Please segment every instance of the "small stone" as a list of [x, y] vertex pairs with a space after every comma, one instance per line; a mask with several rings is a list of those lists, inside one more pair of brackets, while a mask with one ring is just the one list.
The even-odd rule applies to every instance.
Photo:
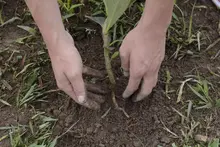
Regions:
[[100, 128], [102, 125], [99, 123], [95, 123], [95, 126], [96, 128]]
[[140, 141], [134, 141], [133, 143], [134, 147], [142, 147], [142, 145]]
[[94, 128], [90, 127], [86, 129], [86, 132], [89, 134], [93, 133], [93, 129]]
[[165, 136], [161, 138], [161, 142], [166, 143], [167, 144], [171, 142], [170, 138], [166, 136]]
[[72, 115], [71, 115], [67, 116], [67, 118], [65, 120], [65, 126], [66, 126], [70, 125], [73, 121], [73, 119]]
[[57, 116], [62, 112], [59, 110], [55, 109], [54, 111], [53, 109], [53, 113], [56, 117]]
[[118, 131], [117, 127], [113, 127], [112, 130], [112, 132], [117, 132]]
[[60, 125], [56, 125], [53, 131], [54, 135], [60, 135], [62, 132], [62, 127]]
[[64, 126], [64, 121], [63, 120], [59, 120], [59, 123], [58, 121], [59, 125]]
[[110, 137], [112, 140], [116, 140], [114, 139], [116, 138], [115, 135], [111, 134], [113, 135], [110, 135]]
[[100, 147], [105, 147], [105, 145], [100, 143], [99, 146]]
[[207, 142], [208, 141], [208, 137], [203, 135], [197, 134], [199, 135], [195, 135], [195, 140], [199, 142]]

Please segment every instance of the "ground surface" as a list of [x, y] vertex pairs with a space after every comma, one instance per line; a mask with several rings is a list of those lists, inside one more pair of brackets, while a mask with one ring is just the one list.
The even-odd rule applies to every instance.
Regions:
[[[207, 109], [197, 110], [193, 107], [188, 120], [181, 123], [181, 117], [173, 108], [185, 115], [188, 107], [188, 100], [196, 100], [196, 95], [188, 88], [184, 88], [182, 102], [178, 104], [176, 103], [179, 86], [181, 81], [186, 80], [185, 75], [195, 75], [199, 74], [213, 85], [214, 88], [209, 90], [211, 98], [215, 100], [219, 98], [219, 87], [220, 77], [217, 75], [220, 69], [220, 56], [213, 59], [210, 58], [219, 51], [220, 43], [217, 44], [207, 52], [203, 52], [208, 46], [219, 38], [218, 28], [220, 17], [220, 13], [211, 2], [199, 1], [196, 6], [204, 5], [208, 8], [199, 7], [194, 10], [193, 19], [193, 28], [195, 32], [199, 30], [206, 36], [201, 47], [201, 51], [198, 53], [196, 46], [187, 46], [188, 50], [193, 51], [193, 55], [186, 54], [180, 61], [171, 57], [176, 50], [176, 46], [172, 45], [172, 42], [168, 41], [167, 46], [167, 53], [160, 72], [159, 82], [153, 92], [146, 100], [136, 103], [122, 100], [120, 96], [126, 86], [127, 80], [122, 74], [120, 70], [120, 63], [118, 59], [114, 61], [113, 67], [117, 77], [117, 95], [120, 106], [124, 107], [130, 118], [126, 118], [124, 114], [119, 111], [115, 110], [112, 106], [110, 94], [106, 95], [107, 102], [103, 104], [100, 111], [92, 111], [78, 105], [71, 100], [64, 94], [60, 92], [52, 92], [46, 95], [47, 102], [34, 102], [27, 106], [17, 107], [15, 99], [22, 88], [24, 84], [25, 72], [16, 77], [16, 74], [20, 72], [27, 64], [34, 63], [27, 69], [32, 70], [39, 67], [39, 72], [36, 82], [39, 86], [45, 86], [47, 90], [53, 90], [57, 88], [45, 47], [39, 35], [35, 37], [28, 43], [22, 45], [14, 42], [16, 39], [27, 35], [27, 33], [16, 26], [23, 25], [34, 26], [27, 15], [23, 21], [19, 20], [0, 28], [0, 98], [13, 105], [10, 107], [0, 103], [0, 127], [22, 124], [20, 125], [27, 125], [31, 118], [37, 111], [44, 112], [46, 116], [50, 116], [58, 119], [53, 132], [53, 136], [59, 135], [66, 131], [71, 125], [78, 121], [78, 123], [65, 135], [59, 139], [57, 147], [71, 147], [75, 146], [90, 147], [154, 147], [160, 145], [164, 147], [170, 147], [173, 142], [180, 146], [184, 144], [189, 144], [196, 145], [194, 136], [198, 134], [212, 138], [216, 138], [220, 137], [220, 121], [218, 108], [214, 107]], [[100, 33], [100, 29], [97, 25], [86, 22], [82, 26], [93, 30], [90, 35], [83, 30], [83, 36], [79, 38], [75, 37], [76, 44], [83, 59], [85, 65], [104, 71], [105, 70], [102, 43], [102, 39]], [[3, 15], [6, 21], [16, 15], [23, 16], [26, 8], [23, 3], [19, 1], [15, 3], [13, 0], [7, 0], [3, 8]], [[172, 79], [168, 87], [176, 92], [169, 94], [170, 99], [165, 95], [166, 79], [166, 74], [167, 68], [171, 74]], [[188, 19], [191, 13], [193, 3], [188, 2], [179, 5]], [[7, 139], [0, 142], [0, 147], [5, 147], [10, 146]], [[0, 131], [0, 138], [9, 132], [7, 130]], [[104, 85], [108, 84], [107, 78], [98, 82]], [[112, 108], [103, 119], [103, 115], [111, 106]], [[193, 129], [196, 122], [200, 123]], [[10, 86], [4, 84], [5, 80]], [[210, 70], [217, 74], [210, 73]]]

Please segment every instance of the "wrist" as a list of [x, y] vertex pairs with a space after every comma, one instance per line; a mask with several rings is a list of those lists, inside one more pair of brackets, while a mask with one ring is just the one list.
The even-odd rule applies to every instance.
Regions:
[[144, 36], [146, 35], [154, 38], [155, 37], [164, 37], [166, 36], [167, 28], [168, 27], [162, 26], [152, 25], [139, 22], [139, 23], [136, 28], [140, 31], [140, 33], [144, 35]]
[[72, 37], [67, 31], [63, 29], [63, 30], [58, 31], [54, 31], [49, 34], [45, 37], [44, 38], [47, 47], [50, 54], [51, 53], [56, 52], [61, 49], [63, 50], [65, 48], [61, 47], [64, 46], [68, 44], [70, 44], [74, 45], [74, 42]]
[[147, 30], [147, 32], [152, 31], [157, 34], [166, 34], [166, 32], [170, 24], [172, 16], [172, 12], [174, 3], [173, 0], [168, 0], [165, 2], [164, 2], [160, 0], [147, 0], [145, 4], [145, 8], [142, 16], [139, 22], [139, 26], [144, 30]]

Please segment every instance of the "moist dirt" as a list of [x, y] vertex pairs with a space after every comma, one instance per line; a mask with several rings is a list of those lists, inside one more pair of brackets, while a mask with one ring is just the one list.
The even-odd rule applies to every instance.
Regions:
[[[66, 135], [59, 139], [57, 147], [155, 147], [159, 145], [166, 147], [170, 147], [173, 142], [180, 143], [184, 140], [180, 129], [185, 128], [181, 122], [181, 117], [172, 109], [174, 108], [183, 113], [186, 108], [187, 100], [196, 97], [189, 92], [184, 91], [184, 102], [177, 104], [177, 92], [170, 94], [170, 100], [164, 93], [166, 82], [166, 70], [169, 69], [172, 77], [170, 88], [177, 91], [179, 86], [185, 75], [195, 74], [198, 72], [210, 82], [217, 87], [216, 91], [210, 93], [212, 97], [219, 98], [219, 78], [211, 74], [207, 68], [208, 66], [213, 72], [217, 72], [217, 67], [219, 67], [220, 57], [211, 60], [212, 55], [219, 50], [220, 44], [218, 44], [208, 53], [202, 54], [198, 57], [194, 57], [187, 55], [180, 61], [170, 58], [176, 49], [168, 40], [167, 45], [166, 56], [160, 71], [158, 83], [151, 94], [143, 101], [134, 104], [131, 100], [123, 100], [121, 95], [127, 84], [127, 79], [122, 74], [120, 67], [120, 59], [113, 60], [113, 69], [117, 80], [116, 96], [119, 104], [129, 114], [130, 118], [128, 118], [120, 111], [114, 109], [111, 99], [111, 93], [106, 95], [106, 101], [101, 107], [100, 111], [92, 111], [80, 106], [63, 93], [52, 93], [47, 96], [48, 103], [36, 103], [32, 104], [36, 110], [46, 112], [46, 115], [51, 116], [58, 119], [53, 134], [55, 136], [60, 135], [68, 129], [73, 123], [78, 122]], [[20, 24], [32, 25], [29, 20], [24, 19], [23, 21], [17, 21], [0, 28], [0, 72], [5, 70], [2, 76], [0, 76], [0, 80], [6, 80], [13, 89], [1, 86], [0, 89], [0, 97], [5, 95], [4, 99], [13, 105], [10, 107], [0, 104], [0, 127], [20, 124], [27, 125], [29, 120], [33, 114], [33, 108], [28, 106], [24, 108], [17, 108], [14, 100], [18, 92], [23, 78], [14, 78], [15, 72], [23, 69], [23, 60], [15, 59], [17, 55], [26, 56], [26, 63], [35, 62], [41, 68], [39, 77], [41, 83], [47, 85], [47, 89], [57, 89], [56, 84], [47, 54], [45, 55], [47, 60], [43, 63], [38, 52], [44, 46], [40, 37], [35, 37], [31, 46], [21, 45], [13, 42], [18, 38], [23, 36], [27, 33], [17, 28]], [[76, 45], [82, 57], [84, 64], [88, 66], [101, 71], [105, 71], [101, 32], [99, 26], [90, 22], [86, 22], [81, 25], [86, 28], [79, 32], [80, 36], [76, 36], [71, 33], [75, 39]], [[210, 44], [219, 38], [218, 26], [220, 18], [219, 12], [211, 2], [199, 1], [197, 5], [204, 5], [208, 8], [197, 8], [194, 13], [193, 26], [195, 31], [204, 28], [209, 38], [204, 46], [203, 44], [201, 50], [205, 50]], [[206, 132], [209, 137], [220, 137], [220, 127], [219, 110], [214, 108], [207, 110], [199, 110], [192, 111], [192, 116], [195, 120], [200, 122], [200, 128], [195, 130], [194, 135]], [[3, 10], [3, 14], [6, 20], [11, 18], [15, 15], [24, 15], [26, 7], [23, 2], [10, 0], [7, 0]], [[190, 16], [192, 7], [190, 3], [179, 4], [186, 16]], [[108, 78], [103, 79], [96, 79], [97, 83], [104, 85], [109, 85]], [[212, 116], [212, 122], [209, 126], [209, 130], [206, 130], [207, 125], [206, 118]], [[0, 147], [9, 147], [8, 140], [0, 142]], [[86, 76], [84, 79], [90, 82], [95, 79]], [[7, 133], [0, 130], [0, 137]], [[177, 136], [170, 133], [168, 130], [173, 131]], [[90, 33], [86, 32], [85, 29], [91, 29]], [[9, 48], [9, 50], [2, 52], [5, 48]], [[110, 110], [105, 116], [104, 114], [110, 109]], [[13, 51], [14, 55], [10, 58]]]

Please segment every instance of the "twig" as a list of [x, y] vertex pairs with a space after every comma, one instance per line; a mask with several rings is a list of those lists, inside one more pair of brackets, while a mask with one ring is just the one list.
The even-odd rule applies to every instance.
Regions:
[[166, 127], [166, 126], [162, 120], [160, 120], [163, 126], [165, 126], [162, 128], [171, 134], [176, 138], [178, 138], [178, 135], [170, 130], [170, 129]]
[[80, 120], [79, 118], [79, 120], [75, 122], [72, 126], [67, 129], [68, 130], [64, 132], [64, 133], [59, 136], [58, 135], [58, 139], [62, 137], [68, 133]]
[[102, 119], [106, 117], [107, 116], [111, 109], [111, 106], [101, 117]]
[[220, 38], [218, 38], [218, 39], [208, 46], [203, 52], [206, 52], [212, 48], [217, 44], [220, 42]]

